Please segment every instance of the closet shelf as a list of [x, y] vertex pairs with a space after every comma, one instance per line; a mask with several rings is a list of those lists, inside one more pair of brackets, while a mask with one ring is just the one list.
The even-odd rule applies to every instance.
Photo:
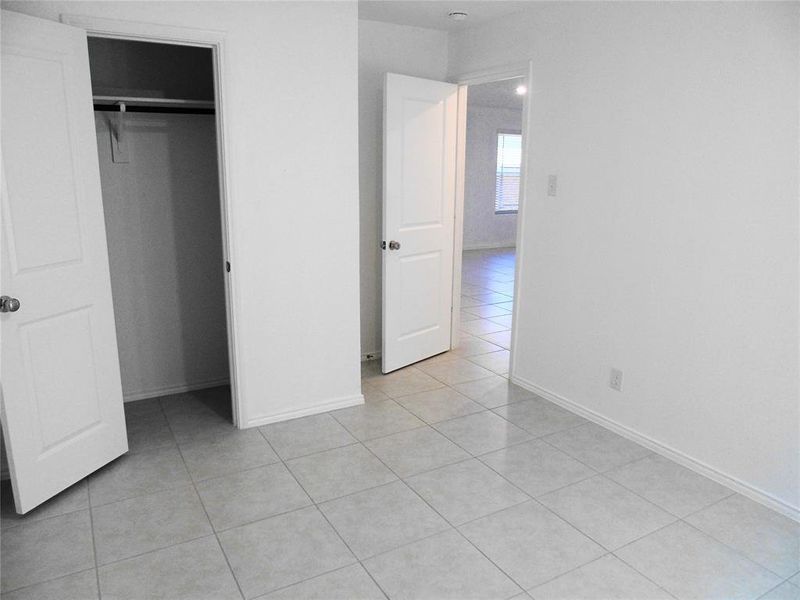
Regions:
[[215, 109], [215, 101], [183, 99], [155, 98], [139, 97], [113, 96], [101, 96], [95, 95], [92, 102], [96, 105], [112, 106], [124, 102], [126, 106], [137, 107], [172, 108], [195, 109]]

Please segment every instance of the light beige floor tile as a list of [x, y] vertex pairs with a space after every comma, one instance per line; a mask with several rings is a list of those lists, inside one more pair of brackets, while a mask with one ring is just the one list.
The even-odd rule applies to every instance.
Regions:
[[181, 447], [181, 452], [190, 474], [195, 481], [199, 481], [277, 462], [279, 458], [258, 430], [250, 429], [242, 432], [243, 435], [219, 437], [209, 441], [192, 444]]
[[[509, 295], [493, 292], [489, 292], [491, 293], [479, 294], [470, 297], [475, 298], [485, 304], [495, 304], [505, 302], [512, 301], [512, 297]], [[506, 278], [497, 278], [500, 279], [508, 279]]]
[[795, 586], [800, 587], [800, 573], [799, 573], [789, 579], [789, 581], [795, 585]]
[[432, 365], [421, 366], [420, 369], [436, 379], [447, 385], [453, 385], [492, 376], [492, 372], [464, 359], [459, 358], [454, 360]]
[[605, 471], [637, 460], [651, 454], [649, 450], [610, 431], [593, 423], [589, 423], [580, 427], [567, 430], [549, 436], [544, 440], [570, 455], [594, 468], [599, 471]]
[[404, 407], [429, 424], [486, 410], [483, 407], [450, 388], [441, 389], [402, 397], [397, 400]]
[[628, 488], [675, 515], [682, 517], [718, 501], [732, 494], [731, 490], [676, 463], [659, 455], [653, 454], [642, 459], [607, 472], [606, 476]]
[[480, 338], [491, 343], [501, 347], [505, 349], [510, 349], [511, 341], [511, 334], [510, 330], [508, 331], [503, 331], [481, 335]]
[[89, 508], [88, 484], [85, 479], [73, 485], [23, 516], [16, 513], [10, 481], [6, 480], [2, 490], [2, 511], [0, 521], [3, 530], [9, 527], [14, 527], [26, 523], [31, 523], [43, 519]]
[[176, 442], [175, 438], [164, 414], [158, 405], [158, 410], [146, 411], [136, 411], [131, 414], [126, 414], [126, 422], [129, 450], [132, 453], [150, 449], [175, 446]]
[[606, 551], [587, 537], [534, 501], [530, 501], [469, 523], [459, 528], [464, 535], [516, 582], [526, 589], [533, 587], [602, 556]]
[[462, 308], [471, 308], [487, 304], [487, 303], [472, 297], [463, 295], [461, 297], [460, 304]]
[[535, 587], [531, 592], [537, 600], [673, 600], [672, 596], [614, 556], [607, 555], [540, 586]]
[[595, 475], [595, 471], [542, 441], [535, 440], [481, 456], [480, 460], [502, 475], [514, 484], [532, 496], [536, 497], [588, 478]]
[[529, 497], [520, 491], [496, 473], [478, 461], [474, 459], [443, 467], [408, 478], [406, 482], [436, 510], [452, 524], [457, 525], [526, 501]]
[[505, 315], [501, 315], [492, 317], [491, 316], [489, 320], [495, 323], [497, 323], [503, 326], [507, 329], [510, 329], [512, 326], [512, 314], [507, 314]]
[[448, 438], [475, 456], [490, 452], [531, 439], [531, 434], [489, 411], [485, 411], [437, 423], [433, 426]]
[[94, 600], [98, 599], [97, 575], [94, 569], [92, 569], [46, 582], [32, 585], [13, 592], [5, 593], [1, 596], [3, 600]]
[[[351, 444], [357, 441], [344, 427], [329, 414], [325, 413], [286, 421], [265, 426], [259, 428], [276, 452], [285, 460]], [[383, 395], [380, 391], [371, 393]]]
[[720, 541], [737, 550], [756, 562], [783, 577], [788, 577], [800, 570], [800, 524], [738, 494], [734, 494], [724, 500], [685, 518], [689, 523]]
[[488, 408], [495, 408], [519, 401], [536, 397], [536, 395], [510, 382], [504, 377], [495, 374], [494, 376], [453, 386], [453, 389]]
[[455, 531], [449, 531], [372, 558], [363, 563], [366, 568], [392, 600], [430, 599], [447, 600], [505, 599], [515, 595], [521, 589]]
[[373, 439], [423, 426], [424, 423], [393, 400], [382, 402], [365, 404], [334, 411], [330, 414], [355, 437], [362, 441]]
[[320, 453], [287, 461], [287, 465], [302, 486], [315, 502], [321, 502], [394, 481], [396, 477], [372, 454], [363, 446], [359, 444], [335, 449]]
[[21, 525], [4, 530], [0, 538], [0, 566], [2, 570], [0, 588], [4, 594], [8, 591], [93, 568], [94, 562], [92, 535], [89, 510], [82, 510]]
[[465, 311], [474, 315], [480, 318], [491, 318], [510, 314], [510, 311], [497, 305], [492, 304], [490, 305], [484, 305], [466, 308]]
[[758, 600], [800, 600], [800, 588], [787, 581], [766, 593]]
[[385, 596], [362, 566], [357, 563], [316, 577], [260, 597], [259, 600], [385, 600]]
[[162, 448], [122, 456], [96, 472], [89, 477], [89, 492], [91, 505], [96, 506], [181, 486], [192, 482], [178, 448]]
[[507, 330], [509, 328], [487, 319], [480, 319], [461, 323], [461, 330], [471, 335], [476, 336], [488, 334]]
[[461, 309], [460, 314], [460, 319], [461, 323], [477, 320], [481, 318], [480, 316], [466, 311], [465, 309]]
[[192, 485], [92, 508], [92, 518], [98, 565], [102, 565], [175, 544], [208, 535], [213, 532], [200, 499]]
[[365, 442], [366, 446], [383, 462], [400, 477], [405, 477], [470, 458], [468, 453], [433, 429], [427, 426]]
[[366, 403], [376, 403], [388, 400], [391, 398], [383, 392], [376, 389], [368, 384], [362, 384], [362, 393], [364, 397]]
[[387, 485], [357, 493], [321, 504], [319, 508], [358, 558], [363, 559], [391, 550], [403, 545], [448, 529], [449, 525], [408, 487], [403, 482], [397, 481]]
[[210, 536], [177, 545], [102, 567], [98, 570], [103, 600], [241, 600], [241, 595], [216, 538]]
[[458, 346], [450, 351], [454, 355], [464, 358], [476, 355], [502, 350], [504, 348], [476, 337], [464, 334], [465, 337], [460, 338]]
[[714, 598], [733, 600], [757, 598], [782, 582], [777, 576], [684, 522], [677, 522], [616, 551], [615, 554], [638, 571], [679, 599]]
[[197, 483], [197, 490], [214, 528], [218, 531], [255, 521], [312, 504], [310, 499], [283, 464], [274, 464]]
[[616, 483], [599, 475], [542, 496], [538, 500], [587, 535], [608, 549], [613, 550], [642, 537], [676, 520], [674, 516], [659, 508]]
[[354, 563], [356, 560], [339, 537], [315, 507], [309, 507], [223, 532], [218, 537], [244, 595], [249, 599], [269, 592]]
[[380, 374], [372, 376], [364, 380], [373, 388], [386, 394], [392, 398], [443, 387], [443, 383], [414, 367], [406, 367], [406, 368], [384, 375]]
[[505, 419], [526, 430], [535, 437], [539, 437], [584, 425], [587, 421], [581, 417], [537, 397], [496, 408], [494, 412]]
[[506, 350], [501, 350], [496, 352], [469, 357], [469, 361], [474, 363], [495, 373], [502, 374], [507, 374], [509, 371], [510, 352]]

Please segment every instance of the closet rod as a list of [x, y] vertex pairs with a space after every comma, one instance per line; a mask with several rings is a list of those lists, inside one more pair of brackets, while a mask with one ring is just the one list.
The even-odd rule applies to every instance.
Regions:
[[[136, 106], [126, 105], [126, 112], [131, 113], [137, 112], [144, 113], [158, 113], [181, 114], [198, 114], [211, 115], [215, 114], [215, 109], [211, 108], [200, 108], [169, 106]], [[115, 112], [119, 112], [119, 107], [114, 105], [102, 104], [94, 104], [94, 111]]]

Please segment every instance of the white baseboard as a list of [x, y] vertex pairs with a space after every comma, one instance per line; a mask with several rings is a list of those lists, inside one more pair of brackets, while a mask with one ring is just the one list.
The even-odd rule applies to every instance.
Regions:
[[503, 243], [490, 243], [486, 244], [464, 245], [462, 249], [464, 251], [475, 250], [490, 249], [515, 248], [515, 242], [507, 242]]
[[163, 387], [140, 391], [123, 393], [123, 398], [124, 402], [131, 402], [169, 395], [181, 393], [225, 385], [229, 384], [229, 378], [225, 377], [197, 382]]
[[792, 506], [764, 491], [734, 477], [726, 474], [678, 450], [616, 422], [521, 377], [511, 376], [512, 382], [564, 408], [612, 431], [714, 481], [800, 523], [800, 508]]
[[364, 404], [364, 398], [362, 394], [337, 398], [306, 408], [265, 416], [257, 417], [249, 420], [242, 428], [248, 428], [260, 426], [301, 417], [308, 416], [342, 408], [346, 408], [359, 405]]

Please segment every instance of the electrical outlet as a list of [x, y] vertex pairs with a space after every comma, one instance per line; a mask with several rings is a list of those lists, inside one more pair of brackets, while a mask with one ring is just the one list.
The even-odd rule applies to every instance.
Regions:
[[557, 197], [557, 175], [552, 174], [548, 176], [548, 188], [547, 195], [550, 197]]
[[621, 392], [623, 383], [623, 373], [620, 369], [612, 368], [610, 372], [609, 387], [613, 389]]

